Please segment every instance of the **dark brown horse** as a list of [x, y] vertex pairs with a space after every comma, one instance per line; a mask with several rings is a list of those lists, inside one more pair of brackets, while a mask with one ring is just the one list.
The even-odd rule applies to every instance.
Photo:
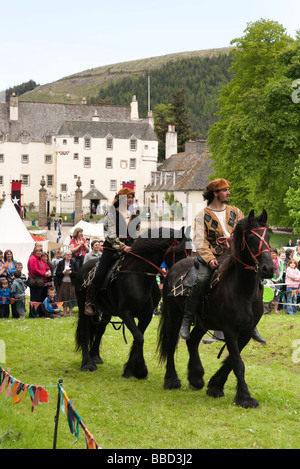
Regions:
[[[206, 394], [213, 397], [220, 397], [224, 395], [223, 388], [232, 369], [237, 379], [237, 391], [234, 403], [245, 408], [258, 406], [258, 402], [251, 396], [244, 378], [245, 368], [240, 353], [249, 341], [253, 330], [259, 321], [263, 313], [263, 304], [262, 300], [263, 288], [260, 278], [272, 278], [274, 267], [268, 246], [269, 236], [266, 228], [267, 214], [264, 210], [257, 218], [252, 210], [247, 218], [241, 220], [234, 230], [229, 249], [221, 256], [219, 270], [202, 304], [202, 310], [198, 312], [194, 327], [187, 344], [189, 354], [188, 371], [188, 378], [191, 388], [200, 389], [204, 386], [204, 370], [198, 352], [199, 343], [204, 334], [209, 330], [216, 330], [223, 331], [229, 355], [224, 361], [221, 367], [209, 381]], [[192, 265], [194, 261], [190, 258], [179, 262], [171, 268], [164, 282], [163, 299], [163, 311], [160, 324], [158, 348], [161, 362], [166, 361], [166, 370], [164, 384], [164, 389], [173, 389], [181, 386], [175, 367], [174, 355], [177, 346], [186, 297], [182, 296], [173, 297], [168, 296], [173, 287]]]
[[[124, 366], [123, 377], [133, 376], [140, 379], [146, 378], [148, 373], [143, 354], [144, 333], [152, 318], [154, 310], [162, 297], [155, 278], [160, 272], [159, 268], [164, 260], [169, 269], [176, 262], [186, 257], [188, 253], [187, 238], [183, 228], [179, 230], [161, 228], [156, 230], [150, 230], [136, 240], [132, 247], [132, 251], [124, 256], [115, 275], [113, 280], [106, 289], [99, 289], [95, 305], [98, 311], [102, 313], [102, 317], [96, 316], [88, 316], [84, 314], [84, 308], [87, 288], [82, 286], [95, 265], [95, 261], [90, 261], [83, 265], [76, 279], [76, 291], [79, 309], [79, 314], [76, 335], [77, 348], [81, 350], [82, 354], [81, 371], [95, 371], [98, 365], [103, 363], [99, 353], [101, 339], [112, 316], [118, 316], [129, 330], [134, 338], [128, 361]], [[135, 317], [139, 321], [136, 325]]]

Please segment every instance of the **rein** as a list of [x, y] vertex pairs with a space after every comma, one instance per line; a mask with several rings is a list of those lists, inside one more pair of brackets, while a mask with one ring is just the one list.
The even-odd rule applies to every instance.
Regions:
[[137, 254], [130, 251], [126, 254], [130, 254], [146, 262], [156, 269], [157, 269], [161, 276], [166, 276], [166, 272], [147, 259]]

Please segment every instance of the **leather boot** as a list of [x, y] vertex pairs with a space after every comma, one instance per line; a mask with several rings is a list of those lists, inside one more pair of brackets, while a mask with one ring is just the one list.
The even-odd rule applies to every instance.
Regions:
[[86, 297], [85, 308], [84, 313], [87, 315], [92, 316], [90, 315], [95, 315], [96, 312], [94, 304], [98, 291], [98, 287], [92, 283], [88, 286], [87, 291]]
[[185, 340], [189, 339], [190, 335], [190, 328], [193, 322], [194, 318], [194, 313], [189, 310], [186, 307], [185, 311], [181, 326], [179, 334], [180, 334], [181, 338], [185, 339]]
[[220, 341], [224, 341], [224, 335], [222, 331], [214, 331], [213, 336], [213, 337], [203, 339], [203, 343], [207, 344], [211, 344], [211, 343]]
[[257, 328], [256, 326], [253, 330], [252, 335], [252, 339], [260, 343], [265, 344], [266, 344], [266, 340], [260, 335], [257, 329]]

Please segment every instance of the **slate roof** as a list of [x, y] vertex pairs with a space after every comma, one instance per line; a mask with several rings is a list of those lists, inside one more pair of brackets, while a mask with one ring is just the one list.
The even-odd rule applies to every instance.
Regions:
[[84, 196], [83, 195], [83, 199], [96, 200], [98, 199], [103, 200], [108, 200], [98, 189], [94, 187]]
[[92, 122], [72, 121], [64, 122], [57, 134], [57, 136], [73, 136], [82, 137], [88, 134], [93, 138], [104, 138], [110, 134], [113, 138], [128, 139], [133, 136], [142, 140], [151, 140], [158, 141], [153, 129], [147, 121], [116, 122]]
[[[168, 173], [170, 174], [166, 174], [166, 182], [161, 183], [158, 180], [157, 184], [151, 184], [145, 188], [145, 192], [164, 191], [203, 191], [208, 184], [210, 175], [214, 173], [212, 166], [213, 162], [210, 152], [206, 149], [201, 154], [194, 152], [188, 153], [190, 154], [182, 153], [174, 154], [169, 158], [159, 167], [158, 172]], [[175, 183], [173, 177], [174, 171], [176, 174]]]
[[136, 121], [131, 121], [131, 111], [130, 107], [120, 106], [94, 105], [51, 103], [42, 103], [26, 102], [18, 101], [18, 121], [9, 121], [9, 113], [10, 103], [0, 103], [0, 129], [6, 136], [6, 141], [14, 142], [19, 140], [20, 136], [23, 132], [27, 132], [30, 137], [30, 141], [37, 142], [42, 142], [46, 135], [56, 135], [65, 121], [85, 121], [91, 123], [96, 110], [101, 121], [110, 122], [129, 122], [133, 123]]

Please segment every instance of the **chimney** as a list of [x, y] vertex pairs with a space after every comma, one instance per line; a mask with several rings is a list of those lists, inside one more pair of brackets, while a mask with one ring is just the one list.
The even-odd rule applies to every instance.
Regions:
[[166, 142], [165, 155], [165, 159], [169, 158], [171, 155], [176, 154], [178, 150], [177, 147], [177, 133], [175, 130], [175, 126], [171, 125], [168, 126], [168, 131], [166, 134]]
[[149, 110], [148, 113], [148, 121], [150, 126], [154, 129], [154, 120], [152, 110]]
[[18, 121], [18, 98], [14, 92], [10, 98], [10, 121]]
[[93, 115], [92, 121], [97, 122], [101, 121], [100, 120], [98, 113], [98, 112], [96, 109], [94, 112], [94, 117]]
[[81, 103], [81, 104], [86, 105], [87, 103], [87, 101], [85, 97], [83, 97]]
[[139, 119], [138, 106], [138, 101], [136, 100], [136, 96], [134, 95], [132, 99], [131, 106], [131, 120], [135, 120]]

